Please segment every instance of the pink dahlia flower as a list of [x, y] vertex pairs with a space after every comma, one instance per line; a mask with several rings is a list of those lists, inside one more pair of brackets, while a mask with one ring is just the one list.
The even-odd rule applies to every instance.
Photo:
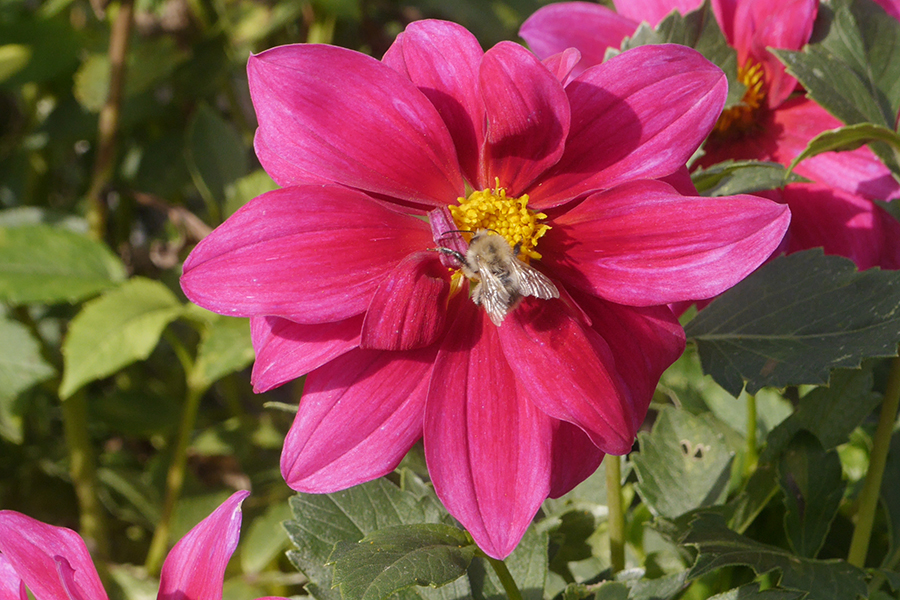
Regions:
[[[46, 524], [14, 511], [0, 511], [0, 600], [27, 600], [26, 586], [37, 600], [108, 600], [107, 596], [84, 542], [78, 534], [69, 529]], [[160, 579], [159, 600], [221, 600], [226, 566], [238, 543], [241, 520], [240, 504], [250, 492], [237, 492], [189, 532], [174, 546], [163, 564]]]
[[[192, 301], [218, 313], [250, 317], [257, 358], [251, 380], [259, 392], [306, 374], [304, 396], [282, 452], [281, 471], [291, 488], [311, 493], [339, 490], [389, 473], [418, 439], [423, 438], [429, 472], [438, 496], [488, 555], [503, 558], [513, 550], [544, 499], [565, 493], [595, 470], [605, 453], [628, 453], [661, 373], [683, 351], [684, 333], [665, 303], [718, 294], [762, 263], [779, 243], [790, 219], [787, 207], [749, 195], [712, 200], [684, 195], [658, 179], [678, 173], [718, 118], [727, 91], [723, 73], [692, 49], [676, 46], [642, 47], [583, 73], [564, 88], [574, 53], [547, 66], [521, 46], [504, 41], [484, 53], [471, 33], [451, 22], [419, 21], [406, 28], [380, 62], [357, 52], [319, 44], [278, 47], [251, 57], [248, 67], [251, 94], [259, 120], [255, 149], [266, 171], [284, 188], [255, 198], [200, 243], [185, 262], [181, 286]], [[494, 320], [469, 295], [479, 284], [505, 300]], [[454, 229], [501, 237], [477, 257]], [[556, 294], [534, 294], [518, 275], [525, 271]]]
[[[754, 159], [789, 164], [816, 135], [843, 124], [805, 96], [795, 94], [797, 82], [767, 47], [798, 51], [810, 38], [818, 7], [818, 0], [712, 0], [712, 9], [727, 40], [737, 51], [740, 80], [748, 87], [742, 103], [724, 112], [706, 145], [700, 164], [707, 166], [728, 159]], [[861, 270], [876, 266], [893, 269], [900, 268], [900, 223], [872, 201], [900, 197], [900, 187], [889, 171], [867, 147], [850, 152], [826, 153], [802, 162], [795, 171], [816, 183], [789, 185], [771, 196], [788, 204], [795, 215], [785, 241], [788, 252], [822, 246], [826, 253], [850, 257]], [[537, 55], [547, 58], [573, 47], [581, 52], [582, 59], [574, 69], [583, 69], [601, 63], [608, 47], [619, 47], [624, 37], [632, 35], [641, 20], [655, 25], [674, 9], [684, 13], [700, 7], [702, 0], [615, 0], [616, 12], [599, 5], [583, 2], [554, 3], [539, 10], [523, 24], [520, 33]], [[895, 0], [881, 0], [882, 7], [897, 12]]]

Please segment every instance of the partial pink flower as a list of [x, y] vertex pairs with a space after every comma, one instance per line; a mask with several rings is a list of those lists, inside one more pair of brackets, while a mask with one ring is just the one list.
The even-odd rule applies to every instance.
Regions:
[[[788, 166], [816, 135], [843, 125], [816, 103], [796, 93], [797, 82], [768, 48], [799, 50], [809, 39], [818, 9], [818, 0], [712, 0], [711, 5], [726, 39], [737, 51], [740, 79], [748, 88], [742, 103], [724, 112], [704, 148], [706, 153], [698, 163], [704, 167], [729, 159], [775, 161]], [[795, 172], [823, 186], [788, 185], [783, 194], [775, 195], [795, 212], [786, 247], [796, 250], [817, 247], [852, 258], [860, 269], [876, 266], [891, 268], [900, 261], [900, 224], [873, 201], [900, 198], [900, 187], [889, 171], [867, 147], [848, 152], [826, 153], [800, 163]], [[555, 3], [540, 9], [522, 25], [520, 33], [538, 55], [548, 59], [567, 48], [577, 49], [581, 58], [574, 71], [600, 63], [609, 47], [618, 48], [625, 37], [631, 35], [642, 20], [654, 25], [674, 9], [685, 13], [700, 6], [701, 0], [616, 0], [617, 13], [598, 5], [583, 2]], [[894, 1], [881, 0], [888, 12], [896, 8]], [[801, 215], [814, 219], [812, 223], [801, 222]], [[821, 203], [819, 210], [808, 210], [816, 202]], [[837, 249], [856, 249], [844, 255]], [[816, 232], [828, 233], [828, 237], [815, 237]]]
[[[423, 438], [429, 472], [439, 498], [488, 554], [502, 559], [513, 550], [545, 498], [566, 493], [596, 469], [605, 453], [628, 453], [661, 374], [684, 350], [684, 333], [665, 303], [721, 293], [759, 265], [779, 243], [790, 219], [787, 207], [749, 195], [713, 200], [685, 195], [685, 163], [716, 122], [727, 92], [723, 73], [691, 49], [673, 45], [639, 48], [571, 78], [576, 52], [546, 64], [519, 45], [503, 42], [485, 52], [470, 33], [452, 22], [422, 21], [409, 25], [380, 62], [354, 51], [322, 45], [284, 45], [251, 57], [248, 67], [251, 96], [259, 119], [255, 149], [266, 171], [284, 188], [255, 198], [199, 244], [185, 262], [181, 285], [192, 302], [223, 314], [249, 317], [257, 357], [251, 380], [259, 393], [306, 374], [303, 397], [282, 454], [281, 470], [290, 487], [303, 492], [332, 492], [390, 473], [417, 439]], [[501, 254], [477, 257], [497, 269], [504, 304], [490, 316], [470, 298], [471, 287], [487, 284], [459, 230], [503, 236], [491, 246]], [[530, 278], [548, 278], [556, 293], [545, 300], [520, 292], [504, 269], [530, 270]]]
[[[0, 598], [25, 600], [25, 585], [37, 600], [104, 600], [108, 598], [82, 538], [72, 530], [46, 524], [14, 511], [0, 511]], [[160, 577], [159, 600], [214, 600], [222, 598], [224, 573], [229, 559], [237, 546], [241, 520], [240, 505], [249, 492], [236, 492], [210, 515], [196, 526], [175, 545], [164, 562]]]

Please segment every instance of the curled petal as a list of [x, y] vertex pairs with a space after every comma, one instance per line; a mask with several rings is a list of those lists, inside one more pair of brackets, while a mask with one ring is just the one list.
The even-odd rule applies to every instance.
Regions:
[[595, 446], [588, 435], [578, 427], [565, 421], [556, 421], [552, 444], [552, 457], [551, 488], [548, 497], [557, 498], [567, 493], [596, 471], [606, 454]]
[[287, 484], [295, 490], [316, 493], [327, 493], [347, 488], [379, 477], [393, 470], [422, 432], [422, 419], [427, 389], [437, 345], [427, 348], [402, 352], [351, 350], [308, 375], [297, 415], [286, 438], [281, 459], [281, 470]]
[[587, 70], [565, 88], [571, 103], [572, 124], [564, 155], [546, 177], [528, 191], [535, 209], [539, 210], [558, 205], [589, 192], [609, 188], [623, 182], [641, 178], [658, 178], [668, 176], [683, 166], [713, 127], [723, 107], [727, 90], [727, 82], [722, 71], [693, 50], [682, 46], [665, 44], [639, 47], [623, 53], [611, 60]]
[[14, 511], [0, 511], [0, 551], [12, 569], [38, 600], [107, 600], [107, 596], [84, 542], [78, 534], [69, 529], [46, 524]]
[[607, 343], [593, 330], [585, 327], [567, 312], [560, 301], [526, 299], [508, 318], [498, 332], [503, 350], [521, 392], [551, 417], [572, 423], [584, 430], [596, 447], [608, 453], [625, 454], [630, 450], [641, 421], [636, 416], [630, 394], [616, 370], [615, 359]]
[[481, 182], [482, 189], [493, 186], [497, 178], [512, 196], [517, 196], [540, 175], [558, 161], [563, 152], [570, 125], [570, 113], [566, 94], [558, 80], [536, 57], [521, 46], [510, 42], [501, 42], [489, 50], [483, 58], [480, 74], [480, 85], [487, 121], [485, 156], [487, 179]]
[[408, 256], [380, 284], [367, 310], [363, 326], [360, 347], [367, 349], [375, 349], [393, 351], [420, 348], [434, 343], [444, 330], [450, 287], [450, 277], [448, 269], [442, 265], [437, 252], [420, 252]]
[[255, 393], [262, 393], [308, 373], [335, 358], [359, 346], [363, 315], [358, 315], [342, 321], [311, 325], [298, 324], [284, 318], [272, 316], [251, 317], [251, 336], [256, 355], [251, 377]]
[[428, 226], [421, 220], [395, 212], [359, 192], [338, 186], [300, 186], [272, 191], [256, 198], [242, 208], [197, 245], [185, 262], [181, 285], [190, 300], [212, 311], [231, 316], [274, 315], [309, 324], [342, 320], [363, 313], [380, 281], [398, 262], [411, 253], [428, 247], [431, 242]]
[[338, 47], [312, 44], [300, 44], [277, 47], [250, 57], [248, 64], [249, 86], [265, 148], [278, 154], [279, 160], [269, 161], [269, 152], [259, 155], [267, 171], [282, 187], [308, 182], [307, 174], [311, 172], [336, 183], [409, 201], [437, 205], [445, 204], [461, 194], [463, 185], [452, 140], [435, 108], [410, 81], [379, 61], [365, 55]]
[[541, 58], [547, 58], [574, 46], [581, 54], [581, 60], [573, 74], [577, 76], [588, 67], [602, 63], [608, 48], [619, 48], [624, 38], [633, 34], [638, 24], [643, 18], [631, 19], [598, 4], [585, 2], [562, 2], [547, 5], [539, 9], [525, 21], [519, 31], [519, 35], [526, 40], [531, 50]]
[[509, 555], [518, 543], [549, 491], [553, 421], [517, 392], [514, 374], [503, 355], [496, 328], [489, 322], [485, 312], [470, 302], [464, 302], [442, 345], [436, 361], [425, 413], [424, 440], [426, 458], [437, 495], [450, 512], [469, 531], [480, 548], [493, 557], [501, 559]]
[[576, 66], [581, 60], [581, 54], [576, 48], [567, 48], [561, 52], [550, 56], [542, 61], [547, 68], [558, 80], [564, 87], [576, 74], [574, 71]]
[[15, 571], [8, 559], [2, 554], [0, 554], [0, 600], [28, 600], [28, 594], [24, 583]]
[[790, 212], [787, 207], [755, 196], [738, 196], [719, 198], [685, 197], [663, 182], [644, 180], [629, 183], [589, 197], [575, 208], [554, 220], [553, 227], [541, 241], [542, 263], [553, 273], [574, 287], [616, 303], [632, 306], [650, 306], [711, 297], [734, 285], [758, 266], [777, 248], [790, 222]]
[[237, 546], [240, 532], [241, 520], [240, 505], [250, 492], [240, 491], [233, 494], [211, 514], [192, 529], [172, 548], [162, 567], [158, 600], [184, 600], [188, 599], [221, 600], [225, 570], [230, 558]]
[[437, 109], [446, 125], [455, 144], [461, 167], [469, 182], [479, 182], [479, 156], [484, 137], [484, 107], [478, 92], [478, 70], [484, 53], [476, 38], [466, 29], [454, 23], [436, 20], [420, 20], [412, 23], [398, 36], [383, 58], [383, 62], [412, 81]]
[[798, 51], [810, 38], [818, 7], [818, 0], [753, 0], [736, 4], [733, 27], [734, 35], [733, 44], [738, 52], [738, 61], [742, 66], [748, 60], [764, 64], [768, 86], [767, 101], [770, 108], [776, 107], [786, 100], [797, 86], [797, 79], [785, 73], [785, 68], [778, 58], [768, 51], [768, 47]]

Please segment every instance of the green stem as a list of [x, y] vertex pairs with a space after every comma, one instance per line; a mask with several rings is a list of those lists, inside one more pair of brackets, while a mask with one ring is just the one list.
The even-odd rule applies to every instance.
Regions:
[[175, 507], [181, 494], [184, 482], [187, 464], [187, 452], [195, 424], [203, 392], [194, 388], [188, 388], [183, 413], [176, 444], [166, 478], [166, 494], [162, 512], [149, 548], [145, 566], [149, 573], [158, 574], [168, 549], [169, 539]]
[[110, 558], [109, 540], [104, 511], [97, 493], [98, 485], [94, 452], [88, 432], [87, 401], [85, 392], [81, 390], [62, 402], [62, 414], [69, 457], [69, 469], [79, 506], [80, 517], [79, 530], [99, 564], [105, 564]]
[[112, 178], [115, 160], [115, 148], [124, 89], [128, 46], [133, 20], [133, 0], [121, 0], [110, 34], [110, 43], [108, 52], [110, 65], [110, 76], [108, 97], [99, 114], [98, 125], [97, 146], [92, 176], [87, 196], [89, 204], [87, 216], [91, 235], [94, 239], [101, 240], [105, 237], [107, 221], [107, 209], [103, 194], [103, 190]]
[[892, 363], [883, 401], [878, 425], [875, 433], [868, 471], [859, 500], [857, 519], [848, 554], [848, 562], [860, 568], [864, 567], [878, 504], [883, 475], [892, 434], [900, 402], [900, 358], [894, 358]]
[[522, 595], [508, 569], [504, 561], [493, 558], [485, 555], [485, 556], [501, 583], [506, 593], [509, 600], [522, 600]]
[[746, 445], [744, 460], [744, 476], [749, 477], [757, 465], [758, 459], [757, 434], [757, 405], [755, 395], [747, 395], [747, 422]]
[[613, 575], [625, 568], [625, 519], [622, 495], [620, 457], [607, 454], [604, 461], [606, 472], [606, 483], [608, 514], [608, 523], [610, 543], [610, 565]]

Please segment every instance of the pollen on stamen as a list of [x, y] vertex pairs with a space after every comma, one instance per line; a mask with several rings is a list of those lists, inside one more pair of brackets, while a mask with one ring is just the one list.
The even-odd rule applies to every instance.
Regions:
[[551, 227], [541, 222], [547, 214], [533, 212], [527, 208], [529, 197], [524, 195], [517, 197], [508, 197], [505, 188], [500, 187], [499, 181], [495, 181], [495, 187], [473, 192], [468, 198], [458, 198], [459, 204], [449, 206], [452, 217], [460, 230], [475, 232], [480, 229], [490, 229], [504, 237], [511, 246], [520, 245], [520, 258], [526, 262], [530, 259], [540, 259], [541, 255], [535, 250], [538, 241]]
[[748, 60], [738, 71], [738, 79], [746, 86], [746, 90], [740, 103], [723, 111], [715, 126], [715, 132], [721, 135], [740, 135], [758, 126], [758, 114], [763, 105], [767, 91], [765, 86], [764, 71], [761, 63]]

